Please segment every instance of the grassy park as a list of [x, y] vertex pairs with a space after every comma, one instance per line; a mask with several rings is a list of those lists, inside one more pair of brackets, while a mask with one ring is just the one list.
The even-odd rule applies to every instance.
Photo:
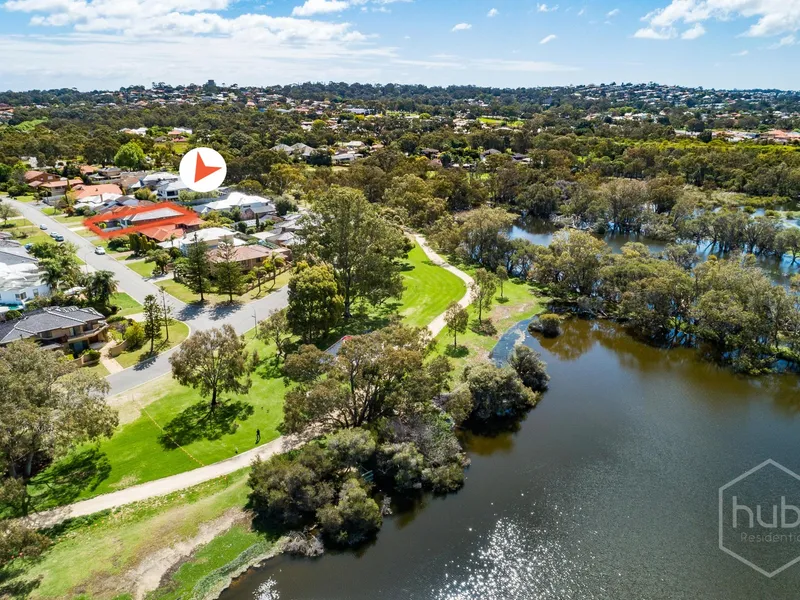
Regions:
[[[245, 509], [247, 489], [245, 470], [170, 496], [149, 500], [66, 524], [51, 533], [57, 542], [45, 558], [22, 575], [19, 581], [38, 581], [29, 597], [35, 599], [72, 597], [121, 599], [134, 597], [131, 572], [141, 572], [142, 564], [157, 573], [162, 584], [151, 597], [159, 599], [198, 597], [225, 584], [230, 574], [254, 559], [273, 551], [275, 540], [265, 533], [253, 530], [252, 521]], [[79, 448], [33, 480], [31, 487], [37, 509], [64, 504], [194, 469], [235, 455], [255, 447], [256, 429], [260, 429], [262, 444], [278, 437], [286, 386], [272, 358], [274, 348], [253, 337], [253, 332], [246, 334], [249, 350], [256, 350], [261, 358], [249, 394], [229, 395], [212, 416], [206, 398], [165, 376], [109, 400], [120, 414], [120, 424], [113, 438]], [[406, 288], [401, 300], [390, 307], [409, 325], [425, 326], [466, 292], [462, 280], [429, 262], [421, 248], [413, 248], [403, 272]], [[196, 542], [196, 551], [189, 556], [169, 557], [170, 549], [180, 540], [183, 544]], [[119, 295], [114, 300], [124, 310], [137, 310]], [[148, 563], [149, 556], [162, 556], [157, 565]], [[199, 539], [201, 531], [214, 531], [212, 537]], [[333, 335], [339, 337], [346, 329], [346, 325]], [[74, 564], [86, 564], [85, 568], [75, 569]]]

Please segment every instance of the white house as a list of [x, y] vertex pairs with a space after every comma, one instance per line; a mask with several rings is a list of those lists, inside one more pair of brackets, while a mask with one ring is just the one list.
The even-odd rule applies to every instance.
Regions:
[[178, 200], [181, 191], [189, 190], [189, 187], [183, 183], [182, 179], [178, 179], [161, 185], [156, 189], [157, 196], [159, 200]]
[[50, 287], [43, 282], [37, 259], [30, 256], [24, 248], [13, 246], [1, 246], [0, 251], [0, 305], [15, 308], [22, 308], [29, 301], [40, 296], [46, 296], [50, 294]]
[[238, 233], [230, 229], [221, 227], [211, 227], [187, 234], [183, 238], [179, 239], [171, 240], [157, 244], [164, 249], [176, 248], [180, 249], [182, 253], [186, 254], [190, 246], [195, 243], [204, 242], [211, 251], [216, 248], [221, 244], [226, 244], [236, 246], [246, 245], [246, 242], [240, 238]]
[[235, 208], [239, 208], [243, 219], [252, 219], [258, 216], [259, 218], [277, 213], [275, 206], [270, 200], [259, 196], [249, 195], [235, 191], [229, 194], [224, 198], [203, 204], [194, 206], [193, 209], [202, 216], [214, 211], [229, 211]]

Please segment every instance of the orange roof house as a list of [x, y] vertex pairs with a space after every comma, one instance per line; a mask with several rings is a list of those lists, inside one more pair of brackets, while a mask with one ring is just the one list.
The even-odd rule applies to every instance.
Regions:
[[[160, 242], [183, 237], [187, 232], [197, 230], [203, 222], [193, 210], [170, 202], [148, 204], [137, 206], [120, 206], [101, 214], [89, 218], [84, 221], [85, 226], [98, 235], [106, 239], [136, 233], [144, 235]], [[106, 187], [104, 186], [89, 186], [93, 187]]]
[[115, 184], [87, 185], [82, 184], [75, 184], [76, 195], [77, 199], [80, 199], [91, 196], [99, 196], [103, 194], [113, 194], [122, 195], [122, 191], [119, 186]]

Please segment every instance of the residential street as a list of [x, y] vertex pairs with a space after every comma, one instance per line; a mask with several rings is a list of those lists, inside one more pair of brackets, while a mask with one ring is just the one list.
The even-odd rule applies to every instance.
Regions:
[[[263, 320], [274, 310], [286, 307], [288, 303], [288, 289], [285, 287], [260, 299], [244, 305], [221, 305], [215, 306], [185, 303], [167, 294], [167, 302], [171, 306], [174, 318], [187, 323], [192, 331], [196, 331], [219, 327], [225, 324], [231, 325], [238, 333], [243, 333], [253, 328], [258, 320]], [[94, 253], [95, 246], [87, 239], [72, 231], [65, 225], [44, 214], [32, 204], [5, 199], [27, 219], [36, 225], [46, 224], [49, 231], [55, 231], [63, 235], [65, 240], [77, 245], [79, 257], [91, 267], [98, 270], [107, 270], [113, 272], [119, 284], [119, 289], [129, 295], [141, 304], [147, 295], [152, 294], [160, 299], [160, 288], [148, 281], [120, 262], [108, 255], [98, 255]], [[107, 377], [111, 386], [110, 395], [115, 395], [129, 390], [170, 372], [169, 357], [177, 347], [152, 359]]]

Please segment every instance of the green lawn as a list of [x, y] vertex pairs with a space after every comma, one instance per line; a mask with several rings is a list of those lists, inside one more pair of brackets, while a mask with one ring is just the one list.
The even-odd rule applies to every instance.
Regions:
[[121, 292], [112, 295], [110, 304], [118, 307], [119, 311], [114, 315], [125, 316], [142, 312], [142, 306], [135, 300], [126, 293]]
[[[79, 519], [53, 532], [54, 544], [41, 561], [31, 566], [14, 564], [9, 567], [13, 583], [39, 580], [28, 597], [33, 600], [73, 598], [87, 600], [131, 600], [133, 591], [129, 575], [132, 570], [156, 553], [197, 536], [202, 527], [213, 526], [222, 516], [233, 514], [237, 523], [209, 543], [200, 547], [179, 567], [168, 572], [166, 585], [153, 595], [159, 599], [195, 598], [206, 597], [201, 590], [242, 566], [242, 560], [266, 554], [273, 548], [275, 540], [251, 530], [249, 516], [244, 510], [249, 489], [246, 484], [249, 468], [168, 496], [137, 503], [117, 510]], [[21, 575], [14, 572], [16, 566], [27, 566]]]
[[70, 225], [77, 225], [82, 224], [86, 217], [78, 215], [68, 216], [64, 215], [53, 217], [58, 222]]
[[404, 279], [405, 289], [398, 312], [403, 317], [403, 321], [410, 326], [425, 327], [439, 315], [445, 311], [451, 302], [460, 300], [466, 292], [466, 285], [460, 278], [446, 270], [435, 265], [429, 261], [422, 248], [416, 245], [409, 254], [408, 265], [413, 269], [404, 271]]
[[20, 202], [24, 203], [28, 203], [33, 202], [36, 200], [35, 196], [31, 195], [23, 195], [13, 198], [13, 199]]
[[[226, 396], [226, 403], [218, 408], [215, 416], [209, 413], [207, 400], [201, 398], [197, 391], [182, 386], [172, 379], [160, 378], [123, 395], [124, 402], [118, 405], [122, 423], [113, 437], [95, 446], [82, 447], [35, 479], [32, 486], [32, 493], [38, 495], [37, 508], [86, 498], [186, 471], [225, 459], [255, 446], [256, 429], [260, 429], [262, 444], [279, 436], [277, 428], [282, 420], [282, 403], [285, 390], [283, 379], [268, 360], [261, 365], [253, 376], [253, 385], [248, 395]], [[249, 345], [263, 357], [272, 356], [274, 350], [260, 341], [251, 339]], [[44, 482], [56, 477], [63, 485], [45, 487]], [[87, 468], [89, 462], [95, 468]]]
[[[184, 341], [189, 334], [189, 327], [184, 323], [180, 321], [173, 321], [169, 328], [169, 342], [166, 341], [166, 331], [164, 327], [161, 328], [161, 341], [156, 340], [155, 349], [155, 355], [164, 352]], [[150, 345], [148, 341], [142, 348], [131, 351], [126, 351], [119, 355], [116, 359], [119, 364], [125, 368], [131, 367], [138, 363], [151, 357], [150, 354]]]
[[24, 228], [33, 226], [33, 223], [26, 219], [21, 217], [11, 218], [4, 222], [0, 223], [0, 231], [11, 231], [17, 228]]
[[[263, 297], [271, 292], [287, 285], [291, 276], [291, 271], [286, 271], [277, 276], [274, 284], [269, 280], [262, 283], [260, 295], [257, 286], [239, 297], [239, 300], [245, 302]], [[184, 284], [171, 279], [167, 279], [156, 283], [156, 284], [177, 299], [187, 303], [200, 302], [200, 295], [193, 292]], [[213, 292], [204, 294], [206, 302], [214, 304], [228, 302], [230, 298], [226, 295], [222, 295]], [[125, 263], [138, 272], [140, 275], [145, 276], [138, 270], [134, 268], [136, 264]]]
[[153, 262], [147, 263], [142, 260], [140, 261], [129, 261], [125, 263], [129, 268], [144, 278], [148, 278], [153, 275], [153, 271], [155, 267], [155, 263]]

